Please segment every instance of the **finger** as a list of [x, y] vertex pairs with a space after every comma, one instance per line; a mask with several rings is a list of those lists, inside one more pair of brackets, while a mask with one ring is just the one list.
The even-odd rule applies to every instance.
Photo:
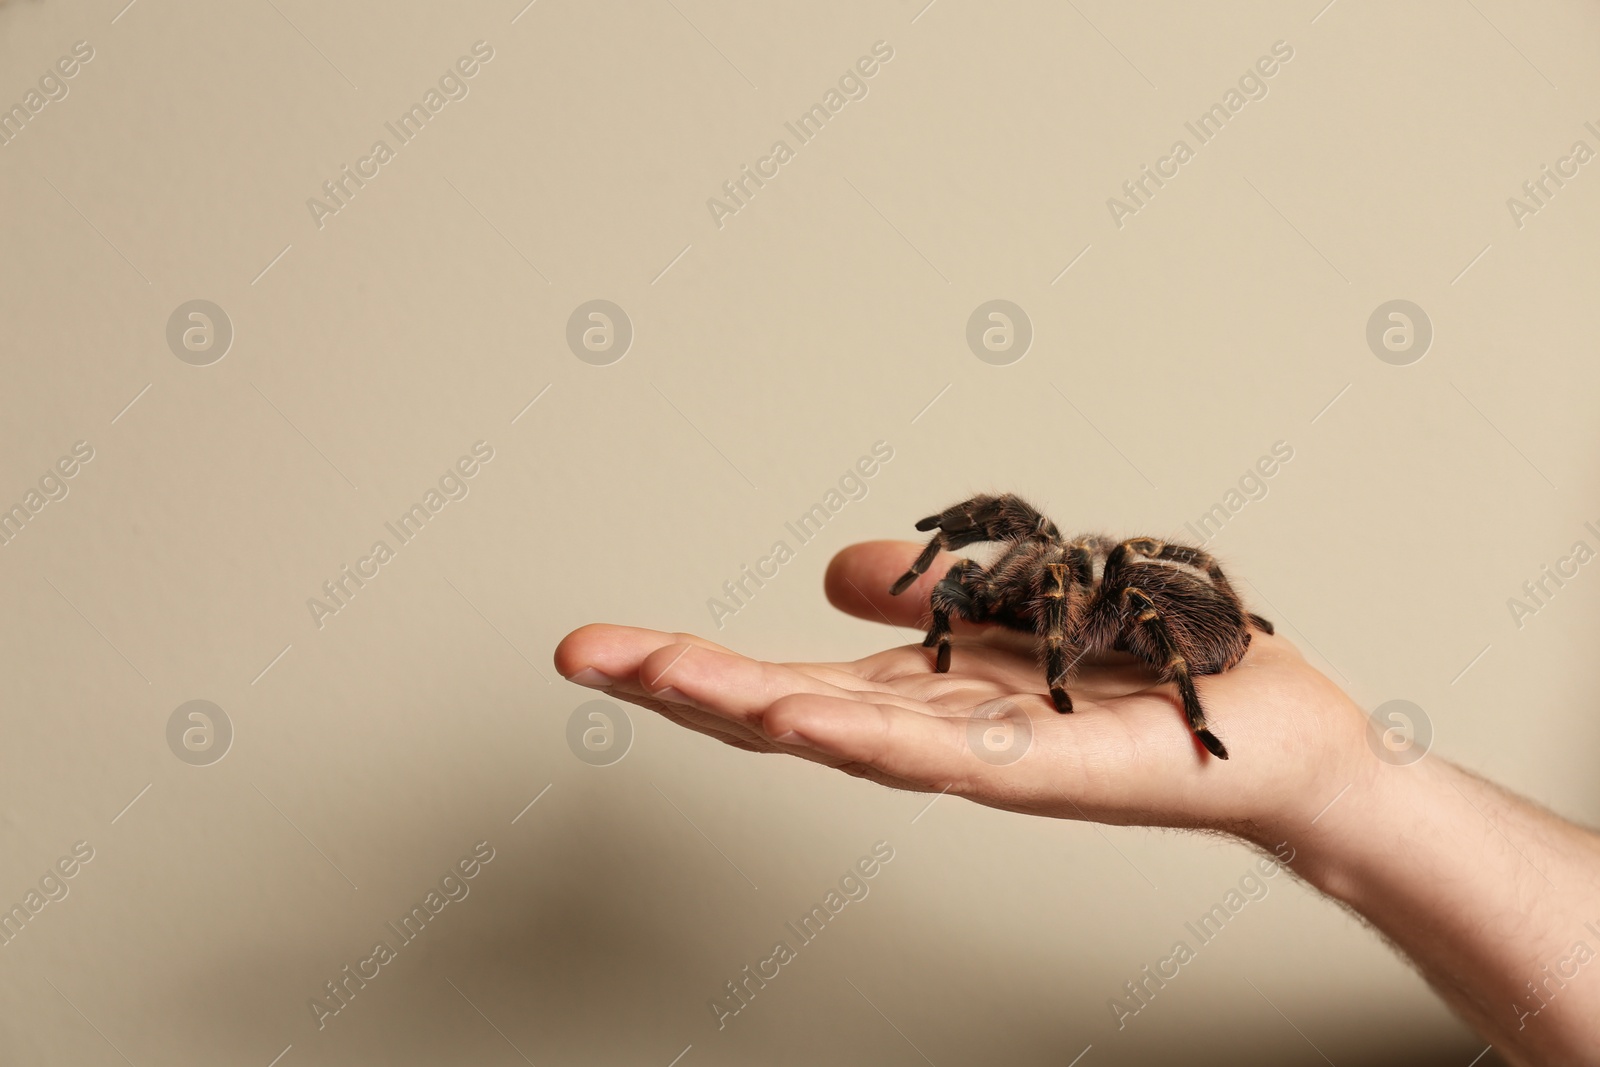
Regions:
[[684, 703], [681, 699], [664, 700], [657, 697], [617, 692], [619, 698], [658, 714], [674, 724], [705, 735], [738, 749], [755, 752], [789, 754], [837, 768], [841, 761], [809, 746], [797, 746], [775, 741], [761, 732], [757, 726], [736, 722], [717, 714], [707, 712], [692, 704]]
[[809, 746], [830, 757], [874, 770], [883, 779], [906, 788], [953, 793], [994, 805], [1025, 810], [1043, 806], [1048, 797], [1070, 793], [1081, 774], [1081, 765], [1068, 738], [1053, 736], [1046, 746], [1034, 734], [1045, 728], [1055, 736], [1075, 732], [1067, 718], [1030, 725], [1017, 758], [997, 761], [979, 757], [983, 731], [992, 727], [981, 718], [936, 716], [892, 705], [799, 694], [778, 700], [762, 719], [763, 733], [795, 748]]
[[893, 582], [906, 572], [921, 550], [921, 546], [906, 541], [872, 541], [848, 546], [833, 557], [827, 569], [824, 582], [826, 595], [834, 607], [861, 618], [914, 628], [929, 610], [929, 599], [932, 588], [959, 557], [942, 551], [923, 575], [898, 596], [891, 596], [888, 591]]
[[703, 711], [691, 705], [675, 701], [668, 701], [645, 695], [615, 691], [607, 691], [619, 698], [661, 716], [674, 724], [711, 737], [737, 747], [749, 749], [774, 747], [771, 742], [752, 728]]
[[558, 645], [553, 655], [555, 668], [566, 678], [594, 688], [605, 688], [610, 683], [624, 683], [640, 692], [648, 691], [634, 684], [640, 666], [648, 655], [664, 646], [691, 645], [730, 654], [731, 650], [696, 635], [606, 624], [588, 624], [570, 633]]
[[850, 699], [851, 691], [825, 682], [798, 667], [765, 662], [717, 649], [686, 644], [665, 646], [649, 654], [640, 665], [637, 676], [640, 684], [658, 699], [691, 706], [745, 727], [759, 729], [760, 717], [774, 702], [796, 693]]
[[570, 680], [604, 692], [654, 712], [676, 724], [746, 748], [766, 741], [749, 726], [701, 709], [676, 692], [654, 693], [647, 682], [661, 670], [647, 671], [643, 666], [651, 654], [664, 649], [679, 651], [692, 647], [733, 655], [728, 649], [695, 635], [592, 623], [568, 635], [557, 647], [554, 657], [557, 668]]
[[[803, 673], [804, 665], [787, 666], [754, 661], [696, 635], [592, 623], [569, 634], [558, 646], [553, 657], [558, 670], [569, 679], [655, 712], [677, 725], [705, 734], [739, 749], [766, 752], [784, 752], [833, 766], [840, 762], [816, 751], [777, 744], [759, 730], [759, 713], [776, 697], [796, 691], [837, 694], [850, 691]], [[848, 673], [851, 665], [818, 664], [818, 672], [866, 684]], [[684, 653], [695, 649], [696, 657], [683, 662]]]
[[[930, 594], [935, 585], [961, 556], [942, 551], [923, 575], [896, 597], [888, 592], [895, 580], [907, 572], [922, 546], [906, 541], [873, 541], [848, 546], [833, 557], [825, 575], [825, 591], [830, 603], [846, 613], [864, 619], [912, 629], [925, 629], [930, 616]], [[982, 635], [988, 640], [1007, 647], [1032, 648], [1033, 637], [985, 623], [977, 624], [958, 618], [951, 620], [955, 634]]]

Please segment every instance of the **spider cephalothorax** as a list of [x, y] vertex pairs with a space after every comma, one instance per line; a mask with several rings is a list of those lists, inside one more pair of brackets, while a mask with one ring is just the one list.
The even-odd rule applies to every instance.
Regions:
[[931, 592], [932, 623], [923, 647], [937, 647], [935, 670], [949, 671], [951, 652], [951, 615], [1037, 634], [1050, 694], [1059, 713], [1074, 710], [1065, 685], [1073, 666], [1086, 655], [1107, 650], [1127, 651], [1151, 667], [1163, 681], [1176, 682], [1188, 725], [1207, 750], [1220, 759], [1228, 759], [1226, 748], [1210, 729], [1193, 678], [1228, 670], [1240, 661], [1249, 645], [1251, 624], [1271, 635], [1272, 623], [1245, 610], [1214, 557], [1200, 549], [1144, 537], [1115, 542], [1096, 535], [1065, 539], [1047, 517], [1013, 494], [977, 496], [918, 522], [915, 529], [937, 531], [907, 572], [890, 589], [897, 596], [926, 571], [941, 550], [954, 550], [979, 542], [1002, 542], [1006, 548], [987, 568], [968, 558], [955, 563]]

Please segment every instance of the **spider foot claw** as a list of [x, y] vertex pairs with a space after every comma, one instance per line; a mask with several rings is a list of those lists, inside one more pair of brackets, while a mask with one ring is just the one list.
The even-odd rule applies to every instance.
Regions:
[[1195, 730], [1195, 735], [1212, 755], [1222, 760], [1227, 760], [1229, 756], [1226, 748], [1220, 740], [1208, 729], [1203, 727]]

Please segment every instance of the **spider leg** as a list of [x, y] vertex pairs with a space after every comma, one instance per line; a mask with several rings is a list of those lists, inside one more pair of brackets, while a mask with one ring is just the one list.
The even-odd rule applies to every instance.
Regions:
[[909, 569], [891, 586], [890, 593], [895, 596], [899, 595], [927, 570], [939, 553], [947, 547], [947, 541], [943, 531], [934, 534], [918, 557], [914, 560]]
[[920, 531], [937, 530], [910, 568], [891, 588], [891, 595], [899, 595], [926, 571], [941, 550], [955, 550], [980, 541], [1021, 540], [1036, 537], [1056, 539], [1061, 535], [1053, 523], [1030, 505], [1012, 493], [997, 496], [979, 495], [919, 521], [915, 528]]
[[952, 633], [950, 619], [952, 612], [971, 621], [981, 621], [989, 614], [983, 601], [981, 589], [976, 588], [985, 578], [983, 567], [975, 561], [964, 559], [953, 565], [931, 592], [932, 624], [922, 646], [937, 647], [935, 669], [938, 673], [948, 672], [950, 666]]
[[1213, 755], [1222, 760], [1229, 759], [1226, 747], [1207, 727], [1207, 721], [1187, 660], [1152, 598], [1140, 589], [1128, 587], [1123, 595], [1130, 609], [1137, 612], [1130, 621], [1139, 626], [1150, 639], [1163, 662], [1152, 662], [1165, 680], [1176, 681], [1187, 722], [1192, 732]]
[[1044, 565], [1043, 598], [1038, 617], [1039, 629], [1043, 640], [1046, 674], [1050, 695], [1057, 711], [1064, 714], [1073, 712], [1073, 704], [1065, 685], [1066, 678], [1080, 656], [1071, 654], [1074, 650], [1069, 634], [1073, 612], [1071, 564], [1059, 559]]
[[[1102, 573], [1101, 588], [1107, 590], [1116, 588], [1120, 584], [1122, 571], [1128, 561], [1128, 555], [1140, 541], [1122, 541], [1107, 554]], [[1143, 544], [1154, 545], [1158, 543], [1145, 539]]]
[[[1033, 634], [1039, 629], [1031, 581], [1040, 560], [1053, 553], [1059, 555], [1063, 549], [1040, 541], [1014, 542], [987, 568], [975, 560], [963, 559], [954, 563], [930, 593], [932, 624], [922, 646], [937, 648], [935, 669], [941, 673], [949, 670], [952, 638], [951, 617], [956, 616], [975, 623], [989, 623]], [[1024, 596], [1019, 600], [1018, 589], [1026, 589]]]
[[1016, 495], [1007, 493], [996, 496], [979, 495], [919, 521], [915, 527], [921, 532], [938, 527], [954, 538], [969, 537], [964, 543], [982, 540], [1022, 539], [1042, 534], [1054, 539], [1059, 538], [1059, 532], [1052, 522], [1031, 505]]

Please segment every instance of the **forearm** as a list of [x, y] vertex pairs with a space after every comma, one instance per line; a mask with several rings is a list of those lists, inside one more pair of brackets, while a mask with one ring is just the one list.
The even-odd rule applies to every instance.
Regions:
[[1437, 758], [1404, 767], [1379, 763], [1308, 828], [1278, 827], [1276, 840], [1288, 839], [1297, 851], [1292, 866], [1307, 881], [1359, 913], [1411, 959], [1451, 1006], [1514, 1063], [1600, 1063], [1600, 892], [1600, 837]]

